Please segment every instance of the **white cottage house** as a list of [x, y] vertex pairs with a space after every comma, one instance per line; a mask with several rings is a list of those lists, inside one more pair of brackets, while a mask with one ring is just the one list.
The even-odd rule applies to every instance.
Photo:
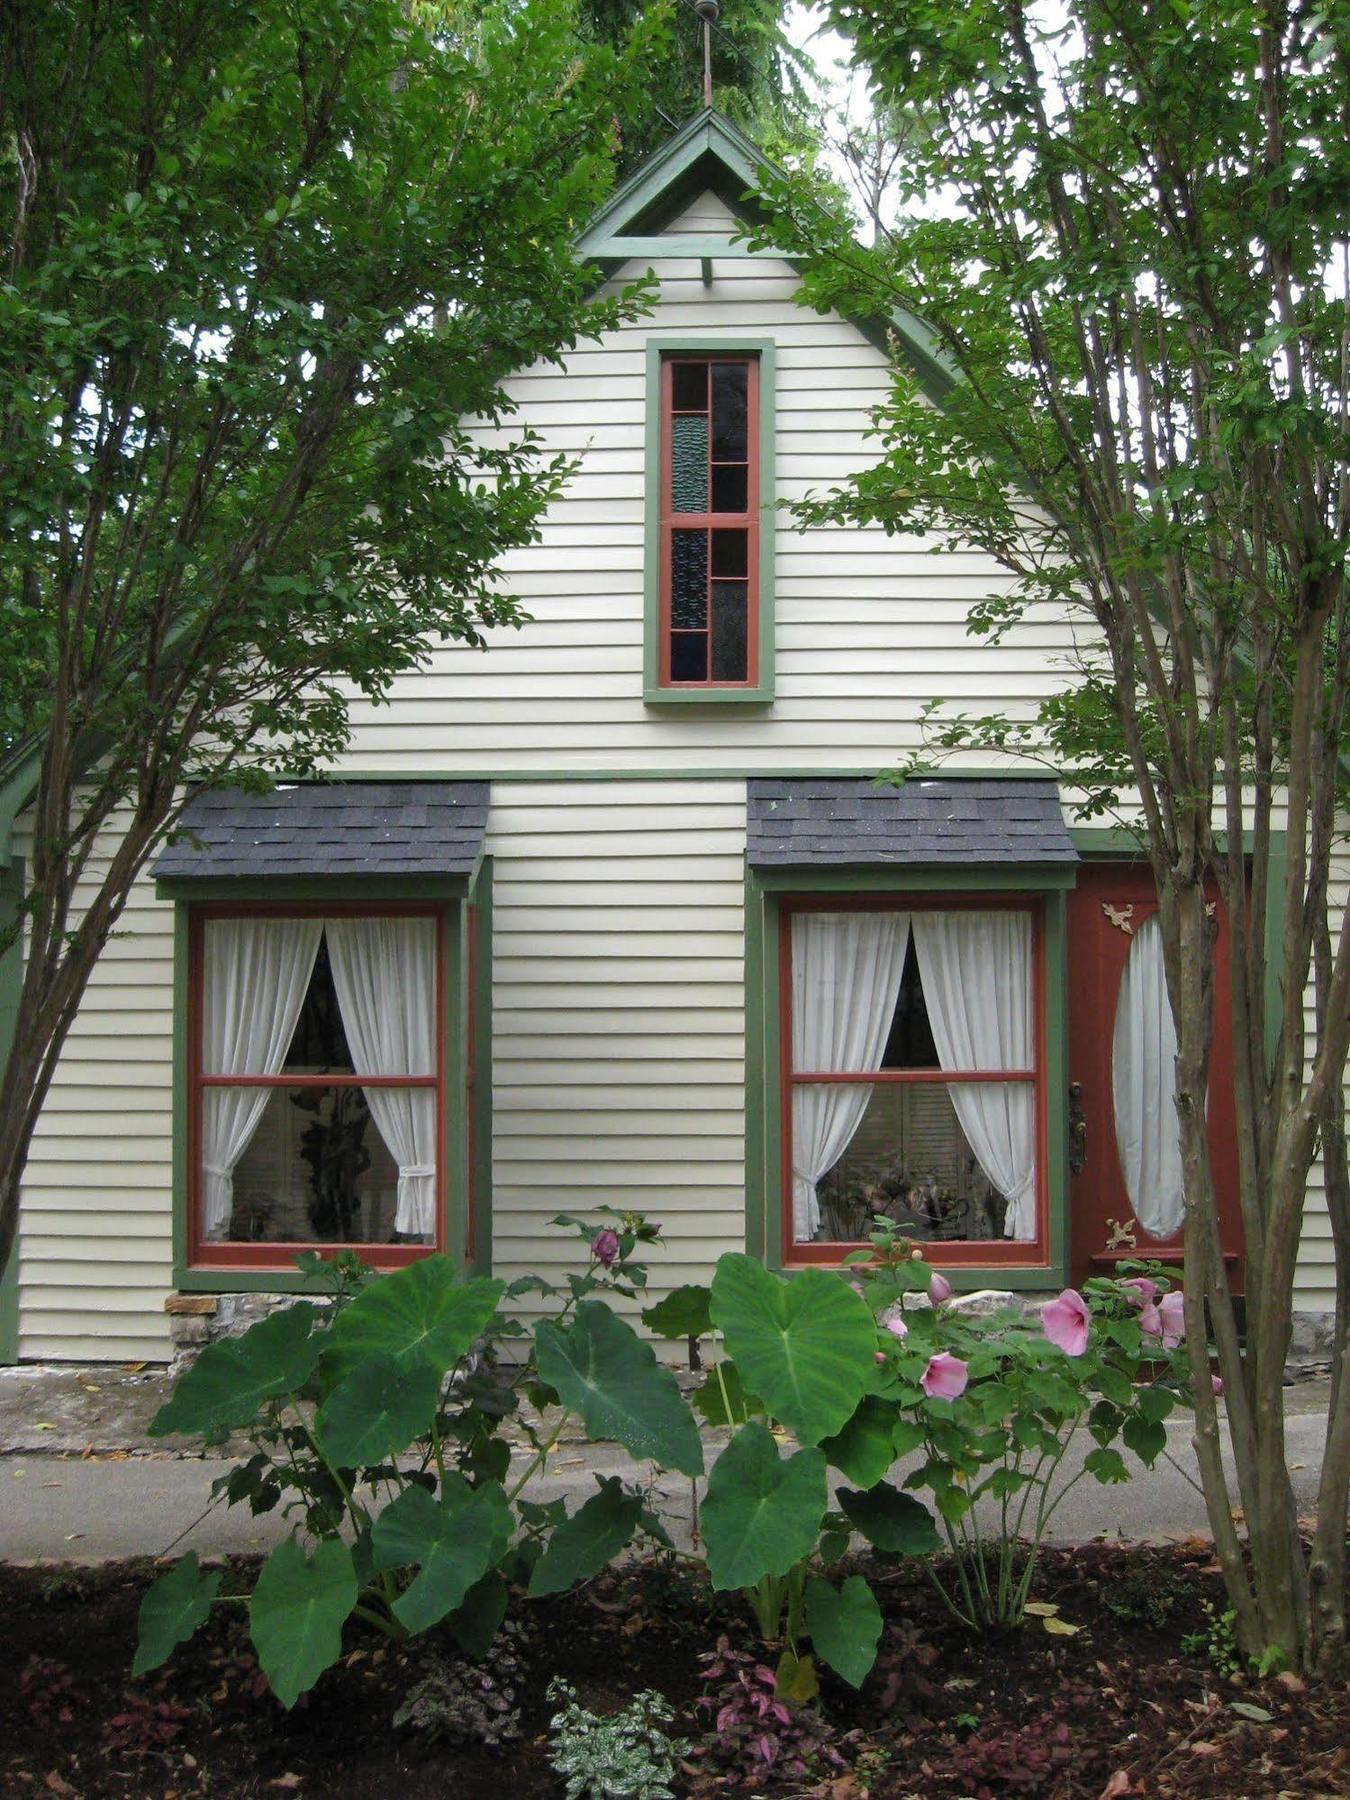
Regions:
[[[685, 127], [618, 192], [578, 246], [615, 281], [654, 268], [660, 296], [650, 315], [512, 383], [522, 420], [580, 465], [536, 545], [513, 556], [503, 574], [534, 620], [482, 652], [445, 646], [378, 711], [356, 702], [350, 752], [325, 783], [198, 799], [185, 838], [146, 875], [102, 959], [66, 1048], [27, 1170], [18, 1255], [0, 1306], [0, 1359], [166, 1359], [185, 1317], [196, 1334], [245, 1310], [236, 1297], [298, 1288], [297, 1248], [347, 1242], [386, 1266], [444, 1248], [508, 1277], [569, 1265], [575, 1252], [546, 1221], [608, 1203], [660, 1220], [666, 1249], [652, 1259], [656, 1291], [706, 1276], [719, 1253], [745, 1247], [781, 1268], [837, 1259], [880, 1212], [912, 1231], [959, 1284], [1046, 1292], [1131, 1254], [1179, 1255], [1179, 1170], [1166, 1090], [1168, 1022], [1149, 873], [1116, 834], [1073, 828], [1054, 780], [1014, 768], [963, 767], [892, 790], [871, 779], [918, 743], [920, 710], [935, 694], [976, 707], [1029, 708], [1068, 678], [1069, 624], [1044, 607], [995, 646], [966, 635], [967, 608], [1003, 578], [989, 560], [862, 528], [797, 530], [781, 506], [868, 464], [869, 411], [886, 396], [891, 348], [940, 379], [914, 321], [858, 325], [801, 309], [792, 266], [732, 242], [758, 171], [754, 147], [711, 111]], [[1298, 1274], [1302, 1309], [1333, 1306], [1330, 1233], [1315, 1195]], [[1222, 1185], [1233, 1095], [1220, 1058], [1210, 1111]], [[1240, 1280], [1241, 1246], [1229, 1180], [1227, 1242]]]

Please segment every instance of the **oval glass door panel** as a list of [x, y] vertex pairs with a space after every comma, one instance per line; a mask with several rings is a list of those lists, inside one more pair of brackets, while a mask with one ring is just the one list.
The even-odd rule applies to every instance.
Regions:
[[1140, 923], [1129, 950], [1117, 1001], [1112, 1048], [1112, 1079], [1116, 1138], [1123, 1179], [1137, 1222], [1152, 1239], [1163, 1240], [1176, 1236], [1183, 1224], [1183, 1194], [1178, 1122], [1174, 1103], [1176, 1035], [1167, 995], [1160, 926], [1155, 913]]

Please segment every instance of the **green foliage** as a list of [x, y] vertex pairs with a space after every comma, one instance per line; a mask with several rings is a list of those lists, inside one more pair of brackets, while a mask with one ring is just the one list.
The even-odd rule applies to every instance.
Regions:
[[870, 1364], [875, 1345], [875, 1327], [865, 1304], [834, 1273], [806, 1268], [785, 1281], [748, 1256], [730, 1253], [720, 1259], [712, 1287], [712, 1316], [745, 1383], [761, 1396], [768, 1411], [792, 1429], [803, 1444], [813, 1445], [841, 1429], [854, 1413], [870, 1379]]
[[277, 1544], [260, 1571], [249, 1606], [250, 1630], [261, 1668], [281, 1704], [289, 1710], [295, 1702], [342, 1653], [342, 1627], [358, 1601], [358, 1585], [350, 1549], [336, 1537], [323, 1540], [309, 1559], [293, 1537]]
[[[633, 1253], [659, 1236], [639, 1215], [626, 1215], [611, 1267], [597, 1267], [563, 1291], [536, 1284], [557, 1315], [542, 1340], [559, 1353], [546, 1378], [565, 1391], [550, 1430], [518, 1421], [530, 1455], [508, 1490], [509, 1447], [497, 1435], [525, 1388], [539, 1394], [541, 1370], [529, 1357], [507, 1377], [495, 1364], [495, 1345], [514, 1331], [499, 1312], [503, 1283], [460, 1276], [449, 1258], [435, 1255], [378, 1278], [350, 1258], [306, 1261], [306, 1272], [335, 1288], [333, 1323], [319, 1331], [314, 1304], [302, 1300], [262, 1320], [239, 1339], [208, 1346], [182, 1378], [155, 1421], [155, 1431], [247, 1432], [253, 1453], [215, 1486], [216, 1495], [260, 1513], [285, 1504], [299, 1536], [290, 1538], [266, 1563], [250, 1604], [250, 1624], [261, 1667], [279, 1698], [289, 1707], [340, 1654], [343, 1623], [353, 1615], [395, 1641], [443, 1626], [469, 1655], [485, 1655], [506, 1615], [506, 1574], [530, 1578], [534, 1594], [556, 1592], [602, 1567], [639, 1529], [664, 1536], [642, 1497], [612, 1477], [569, 1521], [562, 1503], [539, 1507], [520, 1496], [577, 1412], [598, 1431], [614, 1426], [641, 1454], [658, 1456], [666, 1449], [687, 1473], [702, 1465], [693, 1415], [651, 1353], [595, 1296], [606, 1289], [630, 1295], [646, 1282]], [[152, 1587], [143, 1606], [137, 1672], [156, 1667], [203, 1622], [218, 1594], [219, 1576], [202, 1577], [190, 1555]]]
[[588, 1299], [578, 1304], [572, 1325], [564, 1328], [546, 1321], [537, 1326], [535, 1338], [539, 1374], [566, 1405], [581, 1415], [591, 1436], [616, 1438], [636, 1458], [649, 1458], [690, 1475], [702, 1473], [703, 1457], [697, 1430], [671, 1373], [659, 1366], [650, 1347], [639, 1340], [633, 1330], [599, 1302]]
[[875, 1660], [883, 1625], [880, 1609], [867, 1582], [857, 1575], [849, 1577], [838, 1587], [820, 1578], [808, 1579], [805, 1589], [805, 1619], [816, 1654], [854, 1687], [860, 1687]]
[[643, 1311], [642, 1320], [647, 1329], [657, 1336], [674, 1339], [707, 1336], [712, 1330], [709, 1289], [699, 1286], [687, 1285], [674, 1290], [658, 1304]]
[[753, 1420], [739, 1430], [713, 1466], [702, 1511], [702, 1524], [713, 1588], [749, 1588], [767, 1575], [782, 1576], [812, 1553], [827, 1505], [825, 1457], [817, 1449], [805, 1448], [783, 1460], [770, 1430]]
[[642, 1496], [626, 1492], [617, 1477], [601, 1479], [598, 1492], [589, 1498], [574, 1515], [557, 1525], [530, 1578], [529, 1593], [533, 1598], [566, 1590], [576, 1582], [594, 1576], [630, 1542], [639, 1525], [643, 1509]]
[[338, 1466], [373, 1465], [397, 1454], [429, 1431], [436, 1411], [442, 1375], [423, 1361], [404, 1366], [395, 1357], [379, 1352], [348, 1364], [351, 1370], [327, 1396], [316, 1414], [315, 1429], [327, 1457]]
[[200, 1572], [195, 1552], [190, 1552], [146, 1591], [138, 1615], [138, 1647], [132, 1667], [132, 1677], [139, 1677], [162, 1665], [179, 1642], [187, 1641], [206, 1620], [223, 1580], [223, 1571]]
[[366, 1287], [337, 1317], [328, 1365], [339, 1376], [355, 1364], [377, 1355], [392, 1358], [405, 1370], [421, 1364], [440, 1378], [464, 1356], [494, 1316], [504, 1283], [480, 1277], [462, 1280], [451, 1258], [443, 1255], [418, 1260]]
[[151, 1437], [173, 1434], [200, 1435], [211, 1441], [252, 1426], [263, 1404], [304, 1386], [324, 1347], [324, 1337], [312, 1331], [316, 1309], [304, 1300], [259, 1320], [238, 1338], [208, 1344], [179, 1380], [169, 1401], [158, 1409], [148, 1428]]
[[439, 1499], [419, 1484], [406, 1487], [375, 1519], [371, 1537], [372, 1566], [375, 1571], [415, 1566], [419, 1573], [391, 1607], [392, 1616], [409, 1632], [423, 1632], [460, 1606], [469, 1592], [503, 1554], [511, 1534], [512, 1521], [504, 1493], [495, 1482], [474, 1490], [453, 1471], [444, 1478]]
[[572, 1686], [560, 1680], [551, 1683], [546, 1694], [551, 1703], [564, 1703], [548, 1722], [553, 1743], [550, 1759], [554, 1772], [565, 1779], [567, 1800], [672, 1800], [677, 1759], [689, 1747], [683, 1740], [669, 1736], [666, 1729], [676, 1717], [669, 1703], [653, 1689], [640, 1692], [620, 1712], [603, 1718], [581, 1707]]
[[840, 1489], [837, 1499], [850, 1524], [876, 1548], [890, 1554], [905, 1555], [927, 1554], [939, 1548], [941, 1540], [926, 1508], [911, 1496], [882, 1481], [869, 1490]]
[[[762, 142], [787, 137], [795, 145], [803, 135], [802, 115], [809, 105], [810, 58], [787, 36], [783, 0], [741, 0], [724, 8], [711, 33], [714, 103], [721, 112]], [[631, 94], [618, 113], [621, 168], [626, 174], [703, 107], [702, 33], [691, 7], [677, 3], [668, 10], [655, 8], [661, 18], [660, 53], [641, 92]], [[639, 19], [653, 16], [642, 0], [582, 0], [581, 29], [598, 41], [619, 44]]]
[[861, 1488], [871, 1488], [887, 1474], [898, 1454], [895, 1442], [896, 1422], [894, 1406], [871, 1395], [865, 1397], [840, 1432], [823, 1440], [821, 1446], [830, 1463]]

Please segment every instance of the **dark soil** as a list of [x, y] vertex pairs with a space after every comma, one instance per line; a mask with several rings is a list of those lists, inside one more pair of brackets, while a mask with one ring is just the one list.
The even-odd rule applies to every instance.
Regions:
[[[546, 1685], [564, 1675], [594, 1711], [614, 1710], [641, 1688], [659, 1688], [682, 1710], [681, 1729], [692, 1739], [707, 1729], [705, 1716], [688, 1710], [700, 1690], [698, 1659], [724, 1632], [738, 1649], [754, 1649], [752, 1628], [730, 1601], [659, 1565], [612, 1574], [569, 1596], [515, 1607], [526, 1624], [527, 1679], [519, 1740], [499, 1747], [423, 1742], [392, 1726], [392, 1716], [418, 1671], [420, 1652], [383, 1649], [373, 1634], [353, 1628], [346, 1658], [288, 1715], [262, 1686], [247, 1640], [242, 1607], [219, 1608], [210, 1626], [152, 1678], [130, 1681], [138, 1605], [152, 1569], [145, 1564], [96, 1568], [0, 1568], [5, 1640], [0, 1679], [0, 1795], [259, 1800], [290, 1792], [339, 1800], [560, 1800], [563, 1784], [548, 1768]], [[1111, 1800], [1321, 1800], [1350, 1795], [1350, 1696], [1344, 1686], [1232, 1675], [1180, 1641], [1208, 1624], [1202, 1603], [1222, 1606], [1207, 1547], [1199, 1542], [1166, 1550], [1091, 1546], [1047, 1554], [1036, 1592], [1074, 1632], [1047, 1631], [1044, 1616], [1003, 1637], [976, 1639], [951, 1622], [916, 1566], [869, 1568], [888, 1620], [880, 1658], [860, 1694], [827, 1676], [820, 1703], [849, 1771], [783, 1781], [741, 1780], [702, 1757], [687, 1762], [679, 1786], [685, 1796], [778, 1793], [846, 1800]], [[246, 1568], [232, 1570], [226, 1590], [246, 1591]]]

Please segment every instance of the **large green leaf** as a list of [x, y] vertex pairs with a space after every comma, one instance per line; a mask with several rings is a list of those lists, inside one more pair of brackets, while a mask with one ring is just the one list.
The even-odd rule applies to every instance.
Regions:
[[875, 1547], [891, 1554], [916, 1555], [927, 1554], [941, 1547], [941, 1539], [928, 1510], [920, 1501], [882, 1482], [863, 1492], [841, 1488], [835, 1497], [851, 1524]]
[[857, 1575], [848, 1577], [839, 1588], [820, 1578], [808, 1579], [805, 1589], [806, 1626], [817, 1656], [858, 1689], [874, 1664], [883, 1624], [879, 1606], [867, 1582]]
[[178, 1644], [189, 1639], [206, 1620], [223, 1578], [223, 1571], [201, 1574], [196, 1553], [190, 1551], [148, 1589], [142, 1600], [138, 1620], [138, 1645], [131, 1672], [136, 1678], [160, 1666]]
[[757, 1396], [747, 1394], [735, 1364], [729, 1358], [723, 1358], [707, 1371], [703, 1384], [693, 1395], [693, 1405], [710, 1426], [736, 1425], [746, 1422], [749, 1416], [765, 1410]]
[[528, 1591], [532, 1598], [559, 1592], [596, 1574], [631, 1541], [643, 1511], [643, 1497], [625, 1492], [618, 1477], [608, 1477], [600, 1483], [599, 1491], [588, 1499], [578, 1511], [555, 1529], [531, 1576]]
[[894, 1435], [896, 1424], [895, 1405], [867, 1395], [840, 1432], [824, 1440], [821, 1446], [830, 1463], [861, 1488], [871, 1487], [885, 1476], [895, 1460]]
[[783, 1575], [813, 1550], [827, 1503], [825, 1456], [817, 1449], [803, 1449], [784, 1460], [769, 1429], [753, 1420], [739, 1431], [715, 1462], [709, 1477], [701, 1518], [713, 1588], [720, 1590], [748, 1587], [767, 1575]]
[[867, 1304], [835, 1274], [808, 1268], [786, 1278], [771, 1273], [750, 1256], [730, 1252], [719, 1260], [712, 1286], [712, 1316], [747, 1387], [759, 1395], [770, 1413], [792, 1429], [803, 1443], [811, 1445], [841, 1430], [860, 1402], [875, 1371], [876, 1325]]
[[442, 1378], [466, 1354], [491, 1321], [504, 1288], [503, 1282], [479, 1277], [462, 1280], [451, 1257], [441, 1255], [421, 1259], [383, 1277], [363, 1290], [340, 1314], [334, 1326], [324, 1369], [339, 1381], [364, 1358], [378, 1353], [395, 1358], [404, 1368], [423, 1363]]
[[259, 1320], [238, 1338], [223, 1339], [208, 1345], [179, 1379], [169, 1400], [158, 1410], [148, 1429], [153, 1437], [177, 1433], [217, 1438], [252, 1424], [263, 1401], [293, 1392], [302, 1386], [312, 1372], [327, 1339], [325, 1335], [310, 1333], [316, 1311], [310, 1303], [301, 1301]]
[[362, 1360], [329, 1394], [317, 1412], [316, 1429], [322, 1447], [333, 1464], [348, 1468], [377, 1463], [393, 1456], [429, 1430], [436, 1408], [442, 1377], [433, 1367], [421, 1361], [405, 1367], [392, 1355], [377, 1353]]
[[663, 1300], [642, 1312], [642, 1323], [655, 1335], [673, 1339], [708, 1336], [713, 1326], [709, 1310], [710, 1296], [707, 1287], [688, 1285], [674, 1290]]
[[508, 1592], [506, 1582], [496, 1569], [491, 1569], [468, 1590], [461, 1605], [447, 1616], [445, 1625], [465, 1654], [476, 1659], [486, 1656], [507, 1612]]
[[417, 1565], [419, 1573], [393, 1606], [394, 1616], [413, 1634], [425, 1630], [462, 1605], [469, 1592], [501, 1557], [510, 1538], [511, 1514], [502, 1487], [494, 1482], [473, 1490], [457, 1475], [448, 1475], [439, 1500], [419, 1485], [406, 1488], [376, 1519], [372, 1536], [375, 1569], [379, 1570]]
[[653, 1350], [605, 1305], [590, 1299], [579, 1304], [572, 1324], [565, 1329], [542, 1321], [535, 1332], [538, 1369], [541, 1379], [555, 1391], [564, 1406], [580, 1415], [590, 1438], [617, 1440], [635, 1459], [649, 1459], [692, 1476], [703, 1472], [702, 1448], [695, 1422], [672, 1374], [657, 1363]]
[[288, 1710], [342, 1654], [342, 1627], [357, 1602], [358, 1585], [349, 1547], [338, 1539], [323, 1540], [310, 1560], [294, 1538], [279, 1543], [261, 1569], [249, 1607], [250, 1631], [261, 1667], [278, 1699]]

